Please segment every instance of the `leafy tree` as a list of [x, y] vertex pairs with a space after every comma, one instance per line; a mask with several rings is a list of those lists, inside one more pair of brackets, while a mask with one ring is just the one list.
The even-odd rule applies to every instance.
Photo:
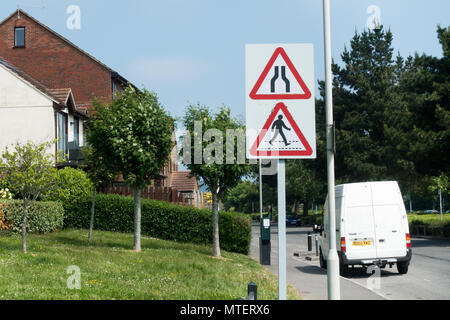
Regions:
[[83, 154], [85, 159], [84, 165], [87, 170], [88, 175], [90, 179], [93, 183], [92, 190], [92, 196], [91, 215], [90, 220], [88, 240], [88, 244], [91, 243], [94, 225], [95, 209], [96, 189], [104, 186], [110, 181], [114, 180], [114, 174], [108, 171], [108, 167], [106, 166], [103, 158], [95, 154], [95, 150], [90, 146], [82, 149]]
[[95, 103], [95, 114], [87, 121], [87, 138], [89, 145], [93, 148], [93, 153], [108, 173], [122, 174], [126, 183], [134, 188], [135, 217], [134, 246], [134, 251], [141, 251], [141, 190], [160, 174], [160, 170], [169, 160], [169, 156], [173, 147], [172, 134], [174, 127], [174, 121], [161, 105], [156, 95], [146, 90], [138, 91], [131, 86], [129, 86], [109, 104], [103, 105], [98, 102]]
[[287, 201], [292, 205], [292, 213], [298, 213], [299, 203], [303, 203], [303, 207], [304, 209], [303, 214], [308, 216], [309, 205], [315, 200], [319, 199], [323, 194], [326, 187], [326, 181], [319, 179], [315, 170], [314, 166], [311, 165], [313, 161], [307, 160], [288, 160], [286, 167], [286, 181]]
[[259, 184], [254, 183], [250, 181], [245, 180], [238, 183], [235, 187], [230, 189], [224, 197], [223, 202], [226, 211], [230, 209], [230, 208], [234, 208], [235, 211], [247, 213], [253, 213], [252, 210], [259, 213]]
[[[220, 257], [219, 225], [218, 216], [218, 203], [225, 195], [228, 190], [234, 187], [240, 182], [242, 177], [251, 173], [251, 164], [245, 164], [245, 144], [243, 148], [242, 142], [245, 143], [245, 133], [243, 124], [230, 116], [230, 109], [224, 106], [214, 115], [207, 107], [199, 105], [189, 105], [186, 110], [183, 120], [184, 127], [188, 130], [188, 134], [184, 137], [182, 154], [184, 163], [194, 176], [202, 180], [212, 194], [213, 251], [214, 256]], [[223, 142], [224, 140], [228, 142], [235, 141], [235, 133], [241, 131], [237, 139], [237, 143], [232, 145]], [[201, 132], [198, 131], [198, 125], [201, 125]], [[238, 163], [243, 161], [243, 165]], [[194, 156], [193, 162], [191, 155]], [[241, 144], [240, 148], [237, 147]]]
[[36, 144], [30, 141], [23, 145], [17, 143], [11, 152], [8, 146], [2, 154], [2, 165], [8, 184], [13, 185], [15, 190], [19, 193], [23, 201], [22, 234], [22, 249], [23, 253], [27, 253], [26, 235], [27, 231], [27, 216], [29, 210], [37, 199], [43, 194], [55, 186], [53, 179], [55, 169], [53, 168], [54, 160], [54, 156], [47, 152], [53, 144], [49, 143]]

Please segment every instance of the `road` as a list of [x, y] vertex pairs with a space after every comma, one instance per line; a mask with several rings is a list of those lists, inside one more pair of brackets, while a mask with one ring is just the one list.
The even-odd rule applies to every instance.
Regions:
[[[412, 243], [413, 256], [407, 275], [398, 274], [396, 267], [381, 269], [380, 277], [370, 276], [362, 267], [351, 269], [348, 276], [340, 278], [342, 299], [371, 300], [385, 299], [402, 300], [445, 300], [450, 299], [450, 241], [413, 238]], [[298, 289], [303, 298], [319, 300], [327, 299], [327, 281], [326, 270], [320, 269], [318, 260], [314, 259], [314, 240], [313, 245], [313, 261], [307, 261], [303, 256], [299, 257], [294, 256], [294, 253], [307, 254], [307, 232], [312, 230], [311, 228], [295, 227], [287, 227], [287, 281]], [[274, 273], [278, 273], [277, 236], [278, 230], [274, 225], [271, 231], [272, 243], [271, 265], [266, 267]], [[259, 262], [259, 224], [254, 224], [251, 248], [251, 256]]]

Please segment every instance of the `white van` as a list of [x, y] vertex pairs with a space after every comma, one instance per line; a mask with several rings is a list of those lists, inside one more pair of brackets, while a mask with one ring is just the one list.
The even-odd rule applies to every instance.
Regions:
[[[407, 215], [399, 187], [396, 181], [387, 182], [368, 182], [339, 185], [335, 187], [336, 211], [336, 247], [339, 256], [341, 275], [345, 275], [350, 265], [360, 265], [364, 266], [377, 265], [382, 268], [396, 264], [399, 274], [407, 273], [412, 254]], [[328, 197], [324, 206], [323, 226], [320, 230], [321, 234], [319, 238], [320, 258], [320, 266], [325, 269], [329, 248]]]

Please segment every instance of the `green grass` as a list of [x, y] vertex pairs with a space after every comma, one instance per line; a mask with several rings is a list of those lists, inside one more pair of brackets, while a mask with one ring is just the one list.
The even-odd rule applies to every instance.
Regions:
[[450, 214], [443, 214], [443, 221], [441, 224], [440, 215], [441, 214], [408, 214], [408, 219], [409, 223], [413, 222], [414, 221], [420, 221], [427, 224], [432, 225], [438, 226], [444, 223], [446, 223], [450, 222]]
[[[278, 299], [277, 278], [266, 269], [245, 255], [226, 252], [222, 252], [223, 259], [212, 258], [212, 247], [166, 241], [146, 237], [142, 238], [142, 252], [138, 253], [132, 251], [133, 235], [109, 232], [95, 231], [91, 246], [87, 245], [87, 230], [66, 230], [46, 235], [27, 235], [28, 254], [21, 253], [21, 238], [0, 233], [0, 299], [41, 299], [45, 300], [62, 299], [113, 299], [178, 300], [182, 299], [233, 300], [247, 295], [247, 284], [251, 281], [258, 283], [258, 298], [263, 300]], [[66, 280], [72, 275], [67, 273], [67, 267], [77, 265], [81, 271], [81, 289], [68, 289]], [[298, 292], [289, 285], [288, 292], [288, 299], [300, 299]]]

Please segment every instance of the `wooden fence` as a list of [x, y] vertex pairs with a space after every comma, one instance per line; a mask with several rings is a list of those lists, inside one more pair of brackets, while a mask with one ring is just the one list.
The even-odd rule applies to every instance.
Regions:
[[[200, 208], [204, 208], [203, 195], [200, 202], [197, 198], [194, 201], [193, 198], [184, 194], [173, 188], [167, 187], [146, 187], [141, 190], [141, 198], [148, 199], [158, 200], [181, 205], [189, 205], [194, 206]], [[105, 194], [116, 194], [124, 196], [134, 196], [134, 190], [132, 187], [124, 186], [115, 186], [111, 185], [102, 190]], [[193, 192], [194, 197], [197, 197], [199, 196], [199, 192]]]

